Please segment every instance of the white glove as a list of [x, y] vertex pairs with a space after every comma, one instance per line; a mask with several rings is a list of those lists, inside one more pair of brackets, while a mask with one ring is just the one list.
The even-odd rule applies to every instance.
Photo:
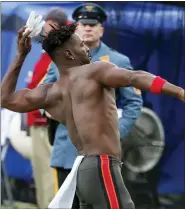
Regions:
[[26, 29], [24, 33], [25, 33], [29, 30], [31, 30], [32, 31], [29, 36], [31, 38], [32, 38], [36, 36], [41, 32], [44, 22], [42, 21], [42, 17], [41, 15], [37, 15], [33, 10], [30, 14], [30, 15], [26, 23], [27, 28]]

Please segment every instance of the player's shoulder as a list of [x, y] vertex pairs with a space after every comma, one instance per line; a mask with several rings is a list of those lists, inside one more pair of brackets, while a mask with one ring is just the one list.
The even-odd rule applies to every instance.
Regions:
[[110, 62], [104, 61], [97, 61], [90, 64], [92, 66], [92, 70], [94, 71], [102, 69], [108, 69], [106, 68], [116, 67], [116, 65]]
[[116, 65], [112, 63], [104, 61], [98, 61], [94, 62], [88, 65], [91, 65], [89, 66], [88, 67], [88, 78], [93, 78], [91, 79], [95, 78], [100, 75], [106, 71], [110, 69], [112, 69], [116, 67]]

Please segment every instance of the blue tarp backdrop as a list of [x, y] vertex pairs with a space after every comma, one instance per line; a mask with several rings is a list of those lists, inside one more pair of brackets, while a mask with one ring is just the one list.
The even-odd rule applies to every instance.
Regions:
[[[184, 87], [185, 81], [184, 51], [185, 37], [184, 8], [170, 5], [165, 5], [160, 3], [148, 2], [118, 2], [120, 3], [106, 2], [108, 3], [100, 3], [106, 10], [108, 14], [108, 20], [106, 26], [104, 41], [114, 48], [130, 57], [132, 63], [135, 69], [141, 69], [160, 76], [163, 77], [174, 84]], [[162, 120], [165, 130], [166, 143], [167, 145], [164, 155], [160, 163], [161, 168], [159, 190], [160, 193], [184, 193], [184, 148], [185, 122], [184, 118], [185, 112], [183, 103], [167, 96], [156, 96], [149, 93], [143, 93], [143, 97], [145, 105], [148, 105], [154, 109]]]
[[[135, 69], [145, 70], [158, 75], [179, 86], [184, 87], [184, 78], [185, 74], [184, 65], [184, 9], [180, 7], [158, 3], [148, 2], [99, 2], [100, 5], [104, 7], [108, 15], [108, 19], [105, 25], [105, 34], [103, 40], [106, 44], [110, 46], [129, 57]], [[152, 107], [154, 111], [158, 114], [162, 121], [165, 129], [165, 134], [167, 147], [160, 162], [160, 176], [158, 189], [160, 193], [184, 193], [184, 141], [185, 129], [184, 116], [185, 112], [183, 103], [167, 96], [158, 96], [147, 93], [143, 93], [144, 105]], [[44, 3], [28, 3], [2, 2], [2, 77], [4, 75], [15, 54], [16, 32], [26, 21], [31, 11], [34, 10], [39, 13], [43, 14], [52, 6], [61, 6], [67, 13], [70, 20], [73, 9], [80, 4], [80, 2]], [[41, 53], [41, 49], [38, 43], [34, 41], [31, 53], [28, 56], [22, 70], [18, 83], [17, 90], [25, 86], [25, 79], [29, 70], [33, 70], [34, 63], [37, 61]], [[19, 167], [21, 163], [17, 163], [13, 165]], [[7, 164], [7, 171], [10, 165]]]

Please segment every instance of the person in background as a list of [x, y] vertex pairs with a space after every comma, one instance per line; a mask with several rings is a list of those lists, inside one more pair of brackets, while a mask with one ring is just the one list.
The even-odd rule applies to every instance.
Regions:
[[[36, 194], [37, 206], [42, 209], [48, 207], [48, 205], [54, 196], [55, 195], [54, 188], [54, 176], [53, 171], [50, 167], [50, 160], [52, 147], [49, 142], [48, 135], [48, 119], [44, 116], [42, 116], [38, 109], [34, 111], [30, 112], [27, 115], [28, 126], [30, 127], [30, 133], [32, 140], [32, 159], [31, 159], [33, 170], [34, 177], [36, 188]], [[32, 89], [39, 85], [45, 77], [47, 72], [50, 67], [51, 63], [51, 59], [47, 53], [43, 52], [37, 63], [35, 65], [32, 78], [27, 87], [30, 89]], [[67, 21], [67, 16], [64, 11], [60, 8], [52, 8], [44, 17], [45, 23], [43, 28], [46, 33], [52, 29], [50, 25], [55, 24], [62, 25], [66, 25]]]
[[[117, 65], [117, 66], [129, 69], [132, 69], [129, 58], [125, 56], [110, 48], [101, 41], [104, 31], [103, 24], [106, 20], [107, 16], [104, 10], [99, 6], [95, 4], [88, 3], [81, 5], [75, 9], [72, 15], [73, 19], [78, 22], [78, 26], [77, 33], [84, 39], [85, 44], [89, 47], [92, 58], [91, 62], [100, 61], [109, 61]], [[58, 184], [56, 188], [58, 190], [71, 170], [75, 159], [78, 154], [77, 150], [71, 142], [68, 133], [67, 128], [61, 124], [58, 124], [54, 138], [53, 149], [51, 159], [51, 165], [55, 170], [58, 180], [57, 182]], [[118, 109], [119, 121], [119, 127], [121, 138], [122, 139], [127, 136], [133, 125], [140, 114], [143, 102], [140, 91], [131, 87], [125, 88], [120, 88], [116, 90], [116, 101]], [[44, 81], [44, 83], [55, 82], [59, 77], [59, 73], [54, 63], [53, 62], [50, 68]], [[73, 208], [79, 208], [79, 203], [76, 194], [73, 203]]]

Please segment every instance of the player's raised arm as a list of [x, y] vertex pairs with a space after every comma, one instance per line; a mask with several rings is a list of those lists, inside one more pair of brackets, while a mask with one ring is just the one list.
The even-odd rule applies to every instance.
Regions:
[[50, 91], [53, 84], [46, 84], [32, 90], [26, 89], [25, 89], [15, 92], [17, 82], [20, 71], [25, 59], [27, 55], [31, 49], [31, 39], [28, 37], [31, 32], [32, 31], [27, 31], [23, 36], [23, 34], [26, 28], [27, 27], [22, 27], [24, 28], [21, 28], [18, 34], [17, 45], [17, 53], [12, 64], [11, 65], [4, 77], [1, 86], [1, 107], [3, 107], [16, 112], [26, 112], [41, 108], [45, 108], [49, 103], [48, 94], [49, 96], [49, 91]]
[[185, 90], [168, 82], [162, 78], [158, 76], [156, 76], [141, 70], [137, 71], [128, 70], [123, 68], [119, 68], [116, 66], [112, 64], [105, 62], [101, 62], [97, 63], [98, 66], [96, 72], [96, 79], [97, 79], [103, 84], [114, 88], [121, 87], [132, 86], [138, 89], [146, 91], [149, 91], [155, 94], [159, 94], [161, 93], [166, 94], [170, 96], [175, 97], [183, 101], [185, 101], [184, 91]]

